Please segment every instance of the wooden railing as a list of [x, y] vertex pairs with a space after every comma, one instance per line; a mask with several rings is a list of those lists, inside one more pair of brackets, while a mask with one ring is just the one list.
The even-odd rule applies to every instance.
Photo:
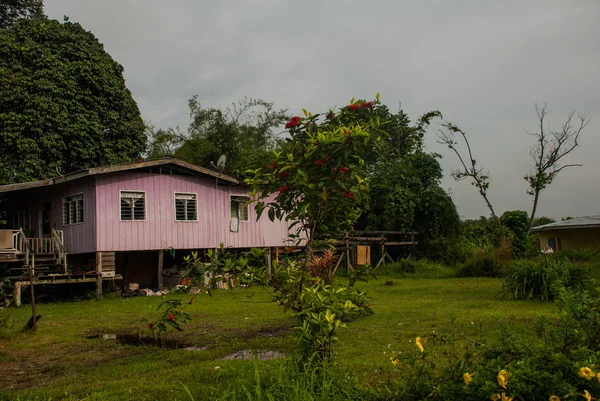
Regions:
[[17, 230], [13, 230], [13, 247], [17, 254], [25, 254], [25, 265], [29, 265], [30, 259], [30, 254], [33, 253], [27, 237], [25, 235], [22, 229]]
[[57, 230], [51, 229], [51, 238], [53, 247], [57, 252], [58, 257], [58, 261], [63, 267], [64, 274], [68, 273], [67, 272], [67, 254], [66, 249], [64, 245], [64, 234], [62, 230]]
[[51, 254], [55, 253], [54, 245], [52, 239], [53, 238], [28, 238], [28, 242], [33, 252], [37, 254]]

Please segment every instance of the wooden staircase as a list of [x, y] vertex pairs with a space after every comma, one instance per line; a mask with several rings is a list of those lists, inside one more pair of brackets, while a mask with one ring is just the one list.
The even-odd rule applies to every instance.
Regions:
[[0, 230], [0, 263], [4, 263], [8, 268], [0, 288], [0, 298], [4, 298], [4, 305], [12, 303], [14, 296], [14, 282], [41, 276], [67, 274], [67, 257], [62, 230], [51, 230], [50, 238], [28, 238], [20, 228], [19, 230]]

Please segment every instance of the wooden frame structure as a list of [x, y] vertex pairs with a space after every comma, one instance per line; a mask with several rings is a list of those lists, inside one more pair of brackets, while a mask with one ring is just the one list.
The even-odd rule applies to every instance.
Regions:
[[[393, 264], [395, 262], [389, 253], [386, 247], [395, 246], [411, 246], [411, 256], [414, 257], [416, 253], [416, 247], [418, 243], [416, 239], [417, 232], [385, 231], [352, 231], [344, 235], [336, 244], [338, 251], [341, 251], [341, 256], [338, 260], [334, 272], [345, 259], [346, 267], [348, 271], [353, 270], [351, 259], [351, 252], [355, 250], [359, 245], [366, 245], [370, 246], [375, 245], [379, 246], [380, 252], [380, 258], [375, 266], [376, 269], [384, 263], [386, 259]], [[388, 240], [390, 236], [401, 236], [407, 239], [400, 241], [394, 241]]]

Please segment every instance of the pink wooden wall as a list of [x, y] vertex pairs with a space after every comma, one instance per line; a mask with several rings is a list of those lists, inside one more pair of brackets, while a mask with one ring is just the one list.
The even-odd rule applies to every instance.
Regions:
[[[190, 249], [217, 248], [221, 242], [227, 247], [256, 247], [283, 246], [287, 236], [287, 222], [271, 222], [265, 213], [258, 222], [253, 206], [249, 206], [249, 222], [240, 222], [239, 232], [230, 232], [230, 195], [245, 195], [243, 187], [220, 185], [216, 187], [215, 179], [209, 178], [127, 172], [96, 177], [96, 247], [98, 251], [123, 251], [164, 249], [171, 247], [178, 249]], [[146, 195], [146, 221], [120, 221], [120, 193], [124, 191], [144, 191]], [[197, 194], [198, 204], [198, 221], [175, 221], [174, 210], [174, 195], [177, 192]]]

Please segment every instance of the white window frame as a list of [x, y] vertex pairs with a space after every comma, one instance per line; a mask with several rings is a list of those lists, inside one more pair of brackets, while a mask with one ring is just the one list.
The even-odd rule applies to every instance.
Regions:
[[[83, 193], [78, 193], [69, 195], [62, 198], [62, 220], [63, 226], [69, 226], [81, 224], [85, 223], [84, 211], [85, 213], [85, 202]], [[81, 202], [81, 221], [78, 221], [78, 203], [79, 199]], [[74, 214], [74, 220], [71, 220], [71, 212], [70, 208], [73, 203], [75, 205]], [[65, 208], [68, 203], [69, 207], [69, 214], [67, 217], [67, 221], [65, 221]]]
[[[120, 221], [127, 222], [140, 222], [147, 221], [147, 200], [146, 191], [136, 190], [119, 190], [119, 217]], [[132, 220], [122, 220], [122, 204], [121, 202], [123, 198], [123, 193], [134, 193], [143, 194], [142, 199], [144, 199], [144, 219], [134, 219], [134, 210], [132, 210]], [[124, 198], [129, 198], [128, 196]]]
[[[239, 224], [240, 223], [245, 223], [250, 222], [250, 210], [249, 205], [245, 205], [244, 208], [245, 207], [247, 211], [246, 215], [246, 219], [242, 219], [240, 216], [240, 209], [243, 204], [247, 202], [251, 200], [251, 197], [246, 194], [230, 194], [230, 203], [229, 201], [230, 209], [229, 207], [230, 213], [230, 219], [234, 217], [238, 217]], [[234, 203], [234, 198], [245, 198], [246, 202], [243, 202], [235, 201], [238, 205], [238, 211], [237, 216], [232, 216], [231, 213], [231, 205], [233, 201]]]
[[[176, 222], [198, 222], [198, 197], [197, 193], [175, 192], [174, 195], [174, 218]], [[195, 202], [195, 219], [188, 219], [188, 214], [187, 212], [188, 204], [186, 201], [184, 211], [185, 215], [185, 219], [182, 220], [177, 218], [177, 204], [178, 196], [192, 196], [192, 199], [178, 198], [183, 199], [188, 201], [192, 200]]]

